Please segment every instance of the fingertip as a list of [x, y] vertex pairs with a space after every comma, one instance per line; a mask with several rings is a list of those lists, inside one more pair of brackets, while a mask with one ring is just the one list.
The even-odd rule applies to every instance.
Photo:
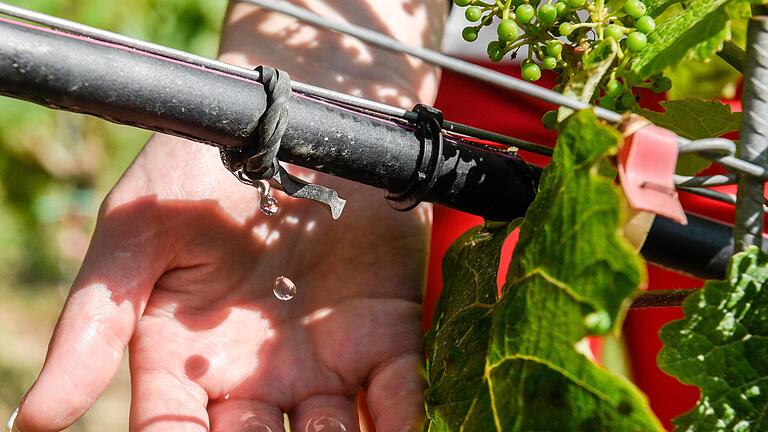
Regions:
[[376, 432], [396, 432], [417, 430], [423, 421], [424, 414], [423, 395], [425, 383], [420, 372], [423, 361], [420, 353], [413, 352], [403, 354], [387, 362], [372, 373], [367, 390], [367, 400], [369, 409], [374, 421]]
[[292, 430], [307, 432], [317, 432], [321, 431], [334, 432], [360, 432], [355, 399], [342, 395], [316, 395], [306, 399], [295, 407], [290, 415], [291, 426]]

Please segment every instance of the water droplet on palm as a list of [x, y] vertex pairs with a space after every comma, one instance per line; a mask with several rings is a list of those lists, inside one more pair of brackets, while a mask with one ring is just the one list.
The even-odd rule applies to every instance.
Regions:
[[280, 276], [275, 279], [274, 285], [273, 292], [276, 298], [283, 301], [287, 301], [292, 299], [296, 294], [296, 285], [288, 278], [284, 276]]

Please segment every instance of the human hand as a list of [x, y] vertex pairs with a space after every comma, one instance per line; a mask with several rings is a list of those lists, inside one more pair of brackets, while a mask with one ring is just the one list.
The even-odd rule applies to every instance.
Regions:
[[[43, 370], [23, 403], [16, 424], [24, 432], [61, 430], [71, 424], [93, 404], [112, 378], [129, 342], [132, 383], [131, 431], [188, 431], [282, 431], [283, 412], [289, 413], [293, 430], [356, 430], [354, 394], [363, 387], [378, 431], [409, 430], [419, 421], [422, 411], [420, 300], [430, 217], [427, 207], [407, 214], [389, 210], [381, 192], [326, 176], [313, 179], [307, 170], [293, 170], [299, 176], [337, 189], [349, 202], [341, 220], [334, 222], [320, 205], [276, 195], [281, 202], [281, 213], [270, 218], [259, 213], [257, 191], [236, 181], [222, 166], [216, 150], [176, 138], [157, 136], [150, 142], [104, 203], [89, 251], [57, 325]], [[375, 97], [419, 98], [417, 89], [409, 93], [401, 83], [389, 86], [375, 73], [398, 74], [379, 65], [362, 94]], [[228, 40], [243, 40], [235, 29], [266, 20], [251, 8], [233, 8]], [[295, 72], [297, 66], [267, 59], [257, 52], [234, 49], [225, 56], [229, 61], [252, 64], [260, 61]], [[272, 296], [273, 281], [281, 274], [294, 280], [299, 291], [292, 301], [283, 302]]]

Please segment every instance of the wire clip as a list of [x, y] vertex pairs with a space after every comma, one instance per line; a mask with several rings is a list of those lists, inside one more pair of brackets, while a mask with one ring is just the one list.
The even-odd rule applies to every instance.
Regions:
[[[687, 219], [676, 190], [674, 178], [678, 155], [677, 135], [663, 128], [645, 122], [639, 128], [626, 134], [624, 143], [618, 153], [618, 170], [621, 184], [629, 204], [634, 209], [654, 213], [668, 218], [682, 224], [687, 224]], [[629, 119], [631, 129], [633, 121], [636, 125], [644, 120], [635, 120]]]

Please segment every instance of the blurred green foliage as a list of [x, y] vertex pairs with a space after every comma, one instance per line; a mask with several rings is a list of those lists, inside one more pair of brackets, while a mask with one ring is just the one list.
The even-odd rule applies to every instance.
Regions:
[[[38, 106], [0, 97], [0, 245], [0, 276], [18, 286], [39, 286], [43, 283], [70, 279], [79, 262], [100, 201], [149, 136], [148, 132], [110, 124], [94, 118], [49, 110]], [[102, 0], [11, 0], [12, 4], [131, 36], [212, 57], [216, 55], [220, 25], [227, 6], [227, 0], [128, 0], [120, 2], [109, 2]]]
[[[93, 227], [99, 203], [149, 137], [149, 132], [124, 126], [117, 126], [92, 117], [50, 110], [36, 105], [0, 97], [0, 246], [0, 375], [0, 421], [4, 421], [39, 370], [50, 333], [68, 287], [81, 260]], [[8, 0], [12, 4], [131, 36], [212, 57], [216, 55], [220, 28], [228, 0], [128, 0], [117, 2], [98, 0]], [[129, 392], [127, 373], [123, 370], [108, 391], [91, 411], [70, 431], [127, 430], [126, 417]]]

